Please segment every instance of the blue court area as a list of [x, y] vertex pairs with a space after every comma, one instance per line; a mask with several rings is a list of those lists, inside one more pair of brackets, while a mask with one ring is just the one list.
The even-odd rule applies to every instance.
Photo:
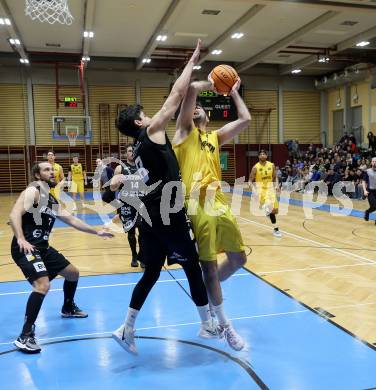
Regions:
[[37, 335], [42, 345], [42, 354], [26, 355], [16, 351], [11, 342], [17, 336], [22, 324], [25, 305], [30, 289], [27, 282], [0, 283], [0, 296], [2, 311], [0, 319], [0, 376], [2, 389], [239, 389], [333, 389], [350, 390], [369, 389], [376, 386], [376, 351], [369, 345], [363, 343], [251, 273], [242, 269], [223, 284], [226, 309], [236, 329], [247, 340], [247, 351], [233, 352], [223, 340], [205, 340], [198, 337], [198, 315], [187, 292], [188, 284], [181, 269], [162, 273], [159, 281], [151, 293], [137, 320], [137, 344], [139, 356], [135, 357], [124, 351], [109, 335], [123, 321], [133, 286], [140, 277], [140, 273], [81, 277], [76, 299], [78, 305], [89, 313], [88, 319], [64, 319], [59, 316], [62, 300], [62, 280], [54, 280], [37, 322]]

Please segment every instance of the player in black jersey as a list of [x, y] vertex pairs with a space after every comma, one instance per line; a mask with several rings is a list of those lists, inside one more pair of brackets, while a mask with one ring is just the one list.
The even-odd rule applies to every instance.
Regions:
[[14, 343], [21, 351], [28, 353], [36, 353], [42, 351], [35, 338], [35, 322], [46, 294], [50, 286], [50, 281], [58, 275], [65, 277], [63, 289], [64, 293], [64, 301], [61, 312], [62, 317], [71, 318], [84, 318], [88, 315], [78, 308], [74, 301], [74, 297], [79, 279], [79, 270], [74, 266], [60, 253], [49, 245], [49, 237], [56, 218], [81, 231], [97, 235], [101, 237], [114, 237], [111, 233], [103, 231], [97, 231], [85, 223], [71, 215], [60, 207], [59, 203], [49, 192], [56, 184], [52, 165], [47, 162], [34, 164], [32, 171], [33, 176], [36, 180], [23, 191], [17, 200], [10, 214], [11, 225], [14, 235], [11, 245], [11, 253], [15, 262], [33, 287], [33, 291], [30, 295], [26, 307], [25, 320], [21, 334]]
[[[125, 323], [112, 334], [115, 340], [129, 352], [137, 354], [134, 338], [134, 325], [137, 316], [150, 291], [158, 279], [167, 256], [169, 264], [176, 263], [181, 264], [186, 274], [190, 287], [192, 298], [197, 307], [202, 323], [199, 335], [208, 338], [217, 337], [217, 326], [212, 322], [209, 309], [208, 299], [199, 264], [195, 240], [183, 207], [182, 186], [178, 164], [165, 130], [168, 122], [173, 116], [186, 93], [190, 80], [193, 67], [199, 58], [200, 46], [200, 40], [191, 58], [180, 76], [176, 81], [170, 93], [160, 111], [151, 118], [147, 117], [142, 110], [142, 106], [130, 106], [121, 112], [117, 120], [117, 127], [121, 133], [135, 138], [135, 161], [138, 171], [145, 185], [154, 189], [140, 199], [145, 207], [148, 216], [143, 215], [140, 227], [144, 262], [146, 267], [143, 275], [135, 287], [133, 291]], [[168, 196], [168, 201], [164, 203], [166, 192], [162, 189], [171, 182], [175, 188], [172, 198]], [[170, 224], [165, 224], [166, 211], [179, 210], [168, 216]]]
[[[137, 253], [137, 249], [136, 228], [139, 228], [141, 220], [138, 211], [132, 206], [120, 200], [123, 198], [130, 196], [138, 196], [138, 188], [139, 186], [138, 177], [136, 176], [137, 168], [134, 162], [133, 145], [127, 145], [126, 150], [126, 162], [117, 166], [114, 173], [115, 178], [112, 182], [110, 187], [112, 192], [119, 191], [119, 199], [121, 203], [120, 207], [117, 208], [118, 215], [123, 226], [124, 231], [128, 236], [128, 240], [132, 254], [131, 267], [138, 267], [138, 260], [142, 268], [145, 268], [142, 258], [141, 241], [140, 236], [138, 241], [139, 247], [139, 253]], [[130, 191], [121, 184], [121, 180], [130, 180]]]

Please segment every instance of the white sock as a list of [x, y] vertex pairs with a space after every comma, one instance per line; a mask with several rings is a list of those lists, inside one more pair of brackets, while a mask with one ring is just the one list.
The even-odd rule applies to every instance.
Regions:
[[213, 309], [218, 320], [219, 325], [225, 326], [229, 324], [229, 320], [224, 312], [223, 302], [222, 304], [215, 306], [213, 304]]
[[139, 312], [139, 310], [136, 310], [129, 307], [128, 310], [127, 315], [125, 321], [125, 325], [129, 327], [134, 328], [135, 321], [137, 316]]
[[211, 319], [210, 311], [208, 303], [207, 305], [201, 306], [197, 306], [197, 309], [202, 323], [207, 322], [209, 322]]
[[215, 318], [216, 316], [214, 309], [214, 307], [209, 298], [209, 306], [210, 314], [212, 318]]

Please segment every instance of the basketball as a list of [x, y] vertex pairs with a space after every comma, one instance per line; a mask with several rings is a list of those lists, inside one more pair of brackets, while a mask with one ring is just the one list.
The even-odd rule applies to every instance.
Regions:
[[220, 94], [225, 95], [229, 94], [233, 86], [236, 82], [239, 76], [234, 68], [228, 65], [221, 64], [217, 66], [212, 70], [211, 75], [212, 80], [213, 80], [216, 91]]

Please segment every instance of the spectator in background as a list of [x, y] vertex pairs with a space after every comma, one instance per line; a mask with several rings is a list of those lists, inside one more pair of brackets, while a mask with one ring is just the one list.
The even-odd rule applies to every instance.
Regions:
[[339, 181], [338, 178], [339, 178], [337, 173], [335, 173], [333, 169], [329, 169], [328, 171], [328, 175], [326, 177], [324, 181], [324, 183], [326, 183], [328, 187], [328, 193], [329, 195], [333, 195], [333, 192], [332, 192], [334, 184]]
[[355, 186], [355, 199], [359, 200], [363, 199], [364, 195], [364, 191], [363, 189], [362, 182], [364, 175], [363, 171], [361, 169], [357, 169], [356, 173], [355, 174], [355, 178], [354, 182]]
[[367, 135], [368, 143], [368, 151], [371, 152], [372, 156], [375, 156], [376, 154], [376, 138], [374, 134], [370, 131]]
[[366, 171], [368, 168], [368, 166], [366, 158], [363, 157], [361, 160], [361, 163], [359, 167], [362, 171]]

